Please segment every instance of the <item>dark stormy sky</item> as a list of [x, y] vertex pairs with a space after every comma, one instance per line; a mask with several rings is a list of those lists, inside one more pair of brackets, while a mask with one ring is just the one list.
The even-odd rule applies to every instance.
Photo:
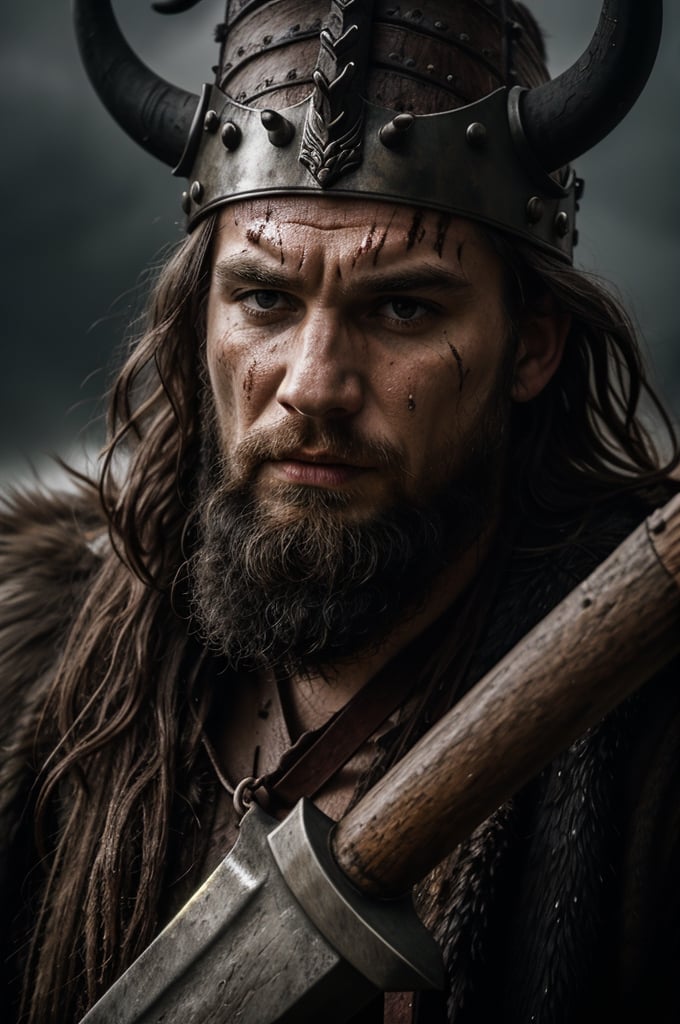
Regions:
[[[0, 43], [0, 122], [3, 140], [0, 166], [3, 227], [0, 305], [3, 357], [0, 378], [0, 475], [16, 479], [30, 461], [42, 467], [44, 452], [70, 454], [95, 434], [99, 405], [124, 328], [137, 304], [144, 269], [181, 233], [178, 199], [182, 184], [123, 135], [99, 105], [82, 72], [72, 36], [69, 0], [17, 0], [4, 5]], [[632, 306], [646, 339], [659, 387], [680, 416], [680, 346], [677, 340], [677, 301], [680, 288], [680, 129], [680, 4], [667, 0], [664, 35], [657, 64], [645, 91], [625, 123], [576, 166], [586, 179], [577, 263], [614, 281]], [[206, 0], [191, 12], [172, 18], [159, 17], [144, 0], [118, 0], [113, 4], [132, 45], [157, 72], [197, 92], [216, 56], [211, 33], [222, 12], [223, 0]], [[599, 16], [599, 0], [528, 0], [547, 31], [554, 74], [572, 62], [586, 44]]]

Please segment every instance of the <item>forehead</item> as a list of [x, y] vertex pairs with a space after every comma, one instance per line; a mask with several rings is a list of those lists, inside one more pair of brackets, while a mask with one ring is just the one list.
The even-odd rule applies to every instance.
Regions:
[[218, 219], [216, 256], [228, 251], [243, 251], [255, 247], [283, 263], [296, 255], [311, 259], [315, 254], [326, 262], [334, 260], [385, 264], [395, 260], [419, 260], [425, 256], [461, 264], [464, 252], [467, 259], [494, 259], [494, 253], [478, 227], [470, 221], [442, 212], [364, 198], [283, 196], [239, 201], [226, 206]]

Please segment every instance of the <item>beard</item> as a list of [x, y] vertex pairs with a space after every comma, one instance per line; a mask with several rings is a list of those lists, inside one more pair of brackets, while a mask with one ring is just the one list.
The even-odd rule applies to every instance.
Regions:
[[[443, 467], [444, 484], [422, 502], [406, 496], [402, 454], [390, 446], [360, 438], [347, 422], [330, 421], [322, 427], [297, 417], [286, 425], [248, 437], [229, 457], [220, 456], [213, 400], [206, 396], [197, 507], [194, 512], [195, 540], [187, 566], [193, 618], [206, 645], [220, 652], [234, 669], [268, 668], [287, 673], [318, 671], [376, 648], [400, 622], [423, 607], [437, 577], [480, 537], [499, 504], [506, 456], [510, 401], [505, 373], [471, 429], [455, 446], [465, 453], [454, 470]], [[380, 466], [395, 482], [392, 503], [367, 521], [352, 521], [352, 495], [328, 489], [275, 482], [258, 494], [257, 471], [267, 459], [281, 458], [301, 447], [326, 450], [353, 464]]]

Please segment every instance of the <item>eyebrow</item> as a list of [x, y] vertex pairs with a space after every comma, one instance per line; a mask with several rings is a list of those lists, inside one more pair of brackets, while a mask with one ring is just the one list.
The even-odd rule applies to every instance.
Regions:
[[258, 284], [265, 288], [284, 290], [291, 287], [291, 280], [289, 275], [256, 259], [242, 254], [226, 256], [215, 264], [214, 276], [218, 283], [224, 285], [239, 281], [245, 283]]
[[[455, 289], [470, 288], [470, 282], [465, 276], [435, 265], [426, 265], [394, 272], [382, 272], [362, 274], [356, 287], [359, 291], [373, 293], [397, 293], [428, 290]], [[217, 282], [224, 286], [238, 282], [284, 291], [295, 287], [299, 279], [274, 266], [269, 266], [261, 260], [244, 254], [236, 254], [224, 257], [215, 264], [214, 276]]]

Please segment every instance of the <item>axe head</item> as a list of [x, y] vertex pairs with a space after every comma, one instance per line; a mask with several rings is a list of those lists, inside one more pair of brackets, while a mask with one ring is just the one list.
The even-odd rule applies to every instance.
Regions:
[[372, 900], [354, 889], [333, 861], [328, 841], [333, 822], [304, 799], [281, 824], [253, 805], [242, 821], [239, 839], [231, 852], [172, 921], [88, 1013], [80, 1024], [260, 1024], [317, 1021], [322, 1013], [325, 1023], [347, 1021], [380, 991], [437, 988], [444, 984], [440, 950], [414, 913], [410, 897], [387, 901]]

